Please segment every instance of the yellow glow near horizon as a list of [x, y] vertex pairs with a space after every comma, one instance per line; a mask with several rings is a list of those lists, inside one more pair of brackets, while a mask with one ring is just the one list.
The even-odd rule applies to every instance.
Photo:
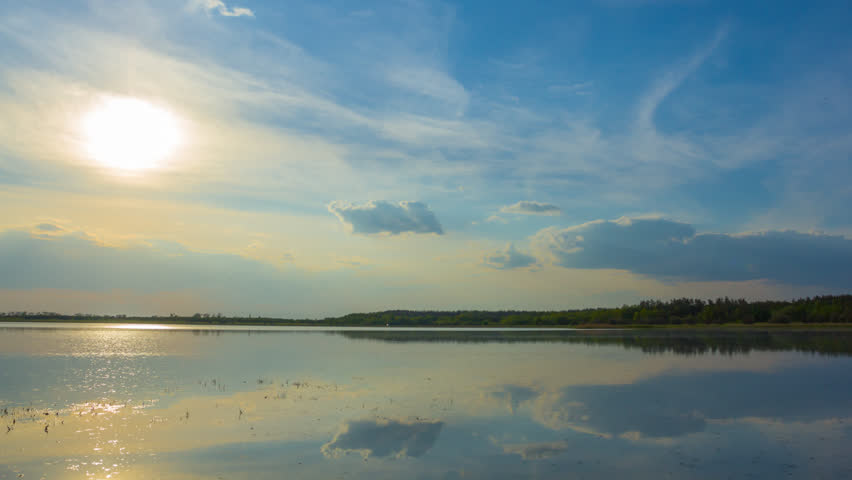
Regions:
[[177, 118], [171, 112], [140, 99], [127, 97], [110, 97], [104, 100], [85, 115], [82, 121], [82, 129], [86, 153], [94, 160], [105, 167], [124, 172], [133, 172], [161, 167], [164, 161], [175, 152], [180, 143], [181, 137]]

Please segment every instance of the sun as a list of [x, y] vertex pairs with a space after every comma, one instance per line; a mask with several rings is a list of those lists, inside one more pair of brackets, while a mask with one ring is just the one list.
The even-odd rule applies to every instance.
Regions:
[[162, 167], [165, 161], [174, 154], [180, 143], [181, 137], [177, 117], [169, 111], [143, 100], [131, 97], [109, 97], [104, 99], [82, 118], [82, 129], [85, 151], [90, 158], [105, 167], [122, 172], [134, 172]]

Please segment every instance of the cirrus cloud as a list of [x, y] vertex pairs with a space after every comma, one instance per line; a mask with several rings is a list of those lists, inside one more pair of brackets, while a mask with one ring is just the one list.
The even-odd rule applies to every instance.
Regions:
[[220, 0], [192, 0], [190, 3], [190, 7], [196, 9], [203, 9], [208, 12], [214, 11], [218, 12], [221, 16], [232, 17], [247, 16], [254, 17], [254, 12], [248, 8], [242, 7], [236, 7], [228, 8], [224, 1]]

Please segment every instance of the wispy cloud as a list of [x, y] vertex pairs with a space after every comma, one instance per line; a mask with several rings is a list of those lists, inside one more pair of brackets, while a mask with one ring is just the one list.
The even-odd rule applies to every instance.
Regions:
[[388, 70], [387, 77], [390, 83], [395, 86], [406, 89], [418, 95], [423, 95], [446, 104], [452, 109], [455, 115], [462, 115], [467, 108], [469, 101], [469, 94], [461, 84], [443, 71], [421, 66], [413, 67], [396, 67]]
[[556, 216], [561, 214], [561, 209], [557, 206], [552, 204], [534, 201], [520, 201], [514, 204], [502, 207], [499, 212], [513, 214], [536, 215]]
[[548, 92], [559, 94], [567, 94], [584, 95], [590, 93], [590, 89], [594, 86], [594, 81], [586, 81], [584, 82], [566, 84], [555, 84], [547, 87]]
[[246, 16], [253, 17], [255, 16], [253, 11], [244, 7], [236, 7], [228, 8], [223, 0], [190, 0], [190, 7], [196, 9], [202, 9], [208, 12], [215, 11], [223, 16], [230, 17], [235, 17]]
[[637, 119], [638, 129], [653, 129], [653, 118], [657, 108], [664, 99], [682, 84], [684, 80], [697, 70], [718, 47], [728, 34], [729, 28], [728, 24], [723, 24], [716, 31], [710, 42], [693, 54], [682, 64], [666, 72], [650, 91], [640, 100]]
[[[655, 165], [676, 163], [670, 154], [631, 164], [632, 144], [623, 137], [605, 135], [591, 121], [581, 120], [524, 138], [523, 131], [540, 124], [547, 125], [548, 114], [487, 102], [488, 116], [471, 114], [483, 111], [458, 80], [432, 65], [436, 62], [413, 57], [393, 65], [409, 65], [404, 68], [373, 65], [383, 86], [405, 92], [404, 101], [385, 105], [382, 99], [368, 106], [340, 101], [352, 96], [351, 85], [340, 86], [327, 79], [347, 76], [340, 68], [311, 57], [282, 38], [269, 39], [269, 35], [252, 41], [271, 48], [252, 50], [251, 68], [231, 69], [228, 61], [212, 62], [203, 52], [192, 58], [178, 58], [149, 50], [120, 37], [54, 25], [34, 43], [33, 30], [8, 23], [6, 31], [21, 49], [53, 66], [55, 73], [49, 76], [30, 71], [12, 72], [14, 97], [5, 109], [18, 127], [0, 131], [0, 140], [7, 146], [21, 145], [15, 156], [33, 156], [33, 149], [49, 150], [37, 154], [59, 166], [76, 150], [40, 137], [69, 138], [68, 132], [48, 130], [33, 117], [54, 119], [59, 129], [65, 118], [87, 108], [83, 104], [67, 105], [72, 89], [93, 96], [99, 91], [121, 89], [142, 92], [181, 107], [181, 115], [191, 115], [196, 142], [187, 147], [184, 157], [205, 158], [206, 167], [181, 181], [216, 182], [216, 195], [226, 189], [241, 197], [257, 197], [268, 191], [276, 197], [304, 202], [306, 195], [332, 183], [341, 195], [365, 195], [358, 185], [383, 183], [385, 197], [402, 195], [411, 184], [426, 180], [431, 186], [448, 181], [475, 184], [486, 176], [496, 183], [477, 191], [482, 195], [496, 195], [495, 191], [513, 192], [509, 178], [564, 185], [570, 175], [583, 174], [590, 178], [581, 187], [594, 189], [595, 178], [626, 194], [635, 189], [660, 187], [690, 177], [683, 172], [689, 164], [661, 173]], [[163, 72], [156, 84], [116, 74], [113, 67], [122, 58], [132, 58], [138, 69]], [[275, 179], [288, 178], [288, 190], [274, 189]], [[275, 75], [254, 70], [259, 65], [275, 65]], [[197, 169], [199, 162], [177, 162], [170, 166]], [[44, 91], [56, 97], [56, 103], [36, 100]], [[16, 166], [9, 159], [9, 171], [22, 173], [32, 166]], [[19, 129], [38, 124], [42, 126], [23, 136]], [[209, 120], [224, 115], [231, 119], [227, 125]], [[376, 158], [394, 158], [375, 170]], [[236, 42], [245, 41], [220, 31], [218, 35]], [[435, 111], [422, 106], [432, 103], [445, 106]], [[244, 169], [247, 160], [260, 168]], [[242, 187], [254, 181], [252, 189]], [[85, 48], [69, 48], [71, 43]]]
[[[735, 148], [731, 146], [732, 136], [709, 135], [705, 132], [692, 132], [688, 125], [682, 126], [675, 134], [658, 128], [655, 122], [655, 115], [660, 105], [710, 58], [727, 37], [730, 27], [725, 23], [717, 28], [711, 38], [683, 61], [663, 69], [659, 77], [638, 99], [634, 108], [635, 118], [622, 129], [602, 128], [599, 120], [592, 115], [566, 115], [558, 121], [537, 131], [526, 145], [523, 168], [519, 168], [517, 174], [538, 185], [571, 186], [578, 196], [610, 194], [623, 198], [625, 207], [650, 190], [665, 189], [704, 178], [721, 166], [716, 160], [741, 155], [747, 147], [763, 141], [768, 137], [764, 133]], [[569, 84], [565, 89], [580, 88], [583, 84]]]

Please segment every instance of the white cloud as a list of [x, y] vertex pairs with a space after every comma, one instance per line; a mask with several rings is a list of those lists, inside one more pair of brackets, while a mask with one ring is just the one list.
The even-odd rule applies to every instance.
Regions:
[[[282, 39], [283, 49], [247, 32], [203, 31], [209, 50], [135, 41], [130, 34], [109, 34], [100, 29], [73, 28], [62, 21], [13, 22], [11, 18], [0, 20], [0, 42], [15, 46], [1, 53], [0, 110], [9, 114], [0, 119], [0, 167], [6, 172], [39, 175], [40, 158], [61, 159], [73, 150], [40, 152], [15, 148], [50, 149], [66, 134], [52, 119], [68, 120], [78, 112], [63, 103], [104, 91], [132, 91], [166, 99], [192, 121], [204, 146], [192, 152], [193, 168], [155, 179], [159, 190], [174, 193], [205, 192], [201, 200], [240, 209], [307, 208], [319, 201], [315, 192], [336, 191], [335, 198], [410, 198], [410, 191], [431, 203], [430, 192], [440, 191], [448, 181], [465, 183], [467, 196], [490, 196], [488, 205], [537, 196], [537, 188], [563, 187], [556, 198], [550, 190], [542, 196], [569, 208], [578, 206], [569, 196], [590, 204], [611, 202], [610, 190], [625, 195], [614, 202], [630, 202], [631, 194], [696, 179], [712, 170], [733, 168], [786, 147], [768, 140], [796, 136], [780, 134], [794, 131], [801, 108], [790, 108], [789, 126], [773, 125], [713, 139], [711, 133], [670, 135], [653, 130], [653, 137], [604, 127], [592, 116], [545, 108], [527, 112], [522, 104], [509, 108], [485, 96], [474, 81], [466, 88], [448, 73], [435, 67], [443, 62], [403, 45], [404, 55], [381, 56], [372, 50], [357, 51], [357, 64], [380, 75], [376, 87], [406, 96], [397, 104], [384, 103], [385, 97], [362, 92], [364, 103], [350, 101], [362, 78], [349, 82], [347, 67], [334, 62], [323, 63]], [[696, 74], [719, 47], [715, 37], [650, 89], [639, 103], [636, 114], [652, 126], [655, 113], [690, 76]], [[197, 1], [199, 7], [218, 15], [221, 7], [236, 14], [232, 1]], [[465, 116], [427, 115], [419, 107], [431, 101]], [[119, 67], [126, 63], [141, 71], [159, 72], [155, 82], [144, 76], [129, 76]], [[44, 71], [17, 68], [16, 55], [34, 58]], [[398, 222], [406, 216], [395, 212], [397, 226], [370, 224], [378, 232], [404, 231]], [[43, 168], [74, 188], [87, 187], [56, 173], [58, 161]], [[820, 156], [843, 159], [848, 143]], [[789, 210], [785, 209], [774, 228], [789, 226]], [[563, 90], [582, 90], [588, 81], [564, 85]], [[512, 253], [504, 250], [501, 265], [512, 264]], [[824, 203], [814, 201], [812, 212], [825, 212]], [[483, 250], [479, 247], [469, 257], [479, 263]], [[211, 27], [202, 14], [189, 19]], [[44, 115], [48, 107], [62, 110], [56, 116]], [[812, 171], [838, 172], [836, 168], [807, 168]], [[345, 78], [347, 86], [335, 84], [335, 78]], [[244, 48], [259, 41], [265, 48]], [[334, 227], [337, 223], [326, 214], [327, 223]], [[239, 48], [218, 48], [232, 42]], [[384, 163], [376, 162], [378, 147]], [[630, 204], [639, 212], [646, 206]], [[849, 202], [835, 201], [838, 209]], [[840, 183], [848, 176], [834, 175]], [[815, 137], [809, 144], [824, 143]]]
[[196, 9], [203, 9], [208, 12], [213, 11], [217, 11], [221, 16], [234, 17], [247, 16], [254, 17], [254, 12], [248, 8], [242, 7], [236, 7], [228, 8], [223, 0], [190, 0], [190, 7]]
[[673, 91], [682, 84], [685, 79], [699, 68], [716, 49], [728, 34], [728, 25], [723, 23], [717, 30], [710, 42], [691, 56], [685, 63], [665, 73], [650, 92], [641, 99], [638, 114], [638, 125], [640, 129], [646, 129], [653, 128], [653, 116], [660, 103]]

